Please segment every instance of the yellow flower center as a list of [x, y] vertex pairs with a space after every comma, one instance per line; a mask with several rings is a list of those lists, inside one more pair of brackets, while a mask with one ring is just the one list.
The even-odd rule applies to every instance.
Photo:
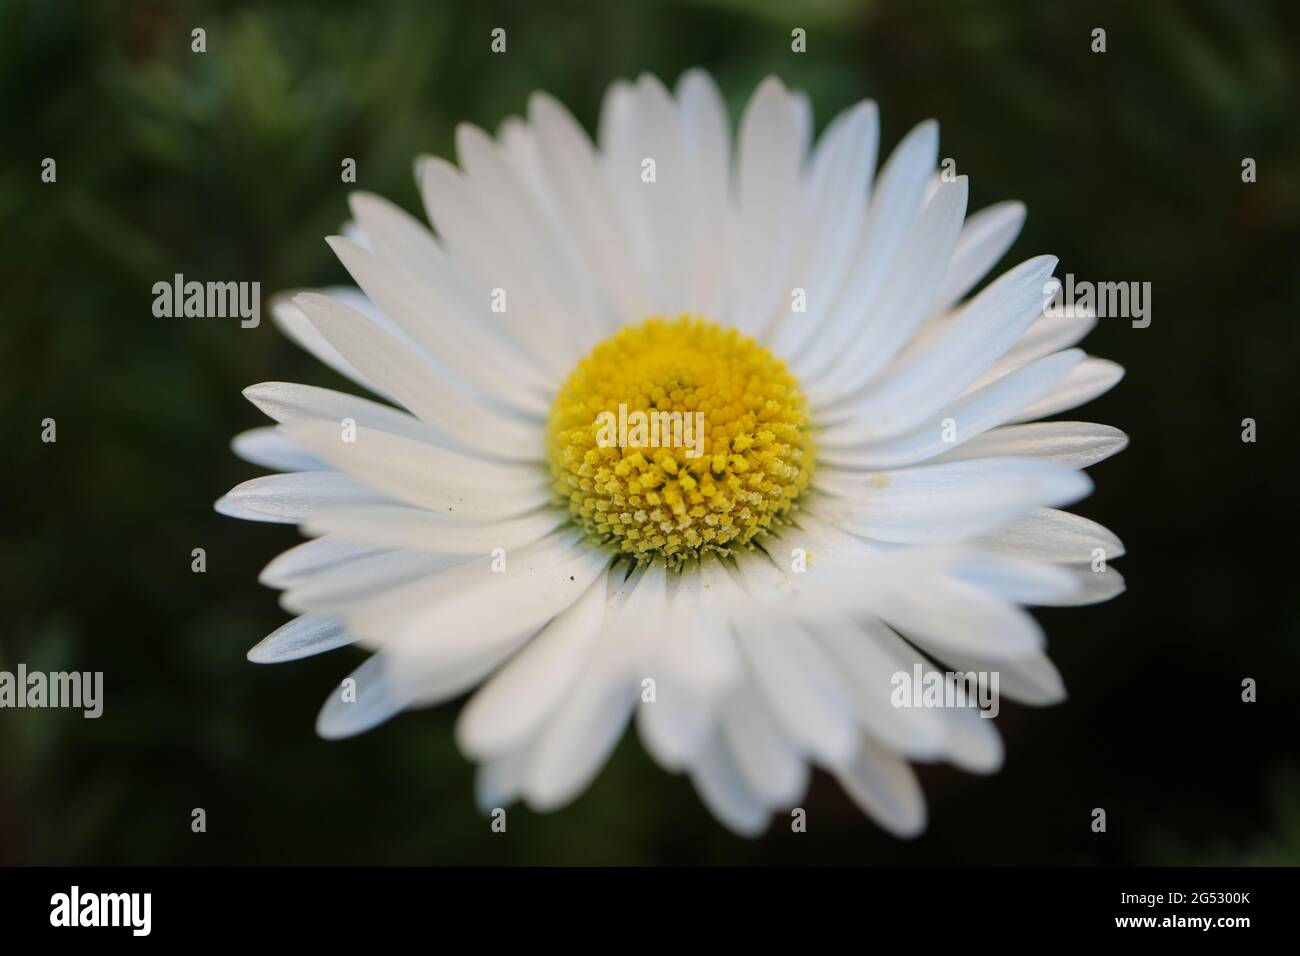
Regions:
[[587, 533], [612, 548], [646, 562], [659, 553], [673, 566], [707, 550], [730, 553], [787, 516], [808, 484], [812, 462], [807, 403], [794, 376], [767, 349], [736, 331], [697, 317], [683, 316], [671, 320], [656, 316], [622, 329], [580, 360], [554, 399], [548, 426], [548, 454], [555, 490]]

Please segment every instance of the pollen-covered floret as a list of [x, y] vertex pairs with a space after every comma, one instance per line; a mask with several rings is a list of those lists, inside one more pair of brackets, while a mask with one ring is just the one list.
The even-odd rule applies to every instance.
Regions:
[[[683, 316], [675, 319], [651, 318], [617, 332], [580, 361], [559, 392], [551, 410], [548, 432], [549, 459], [556, 491], [589, 534], [612, 547], [646, 560], [659, 553], [672, 565], [708, 549], [728, 554], [787, 516], [807, 486], [812, 462], [807, 403], [795, 378], [769, 350], [739, 332], [697, 317]], [[615, 440], [611, 422], [662, 423], [661, 429], [619, 429]], [[692, 430], [696, 421], [704, 423], [699, 435]]]

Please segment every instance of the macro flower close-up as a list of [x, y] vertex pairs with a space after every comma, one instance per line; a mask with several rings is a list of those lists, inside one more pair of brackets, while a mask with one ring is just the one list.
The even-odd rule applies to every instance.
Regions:
[[650, 73], [607, 88], [594, 139], [555, 98], [539, 92], [493, 136], [470, 124], [457, 127], [455, 160], [422, 155], [414, 168], [429, 227], [370, 192], [350, 195], [351, 221], [327, 241], [357, 285], [281, 294], [272, 307], [282, 332], [356, 385], [356, 394], [272, 380], [244, 392], [274, 423], [238, 435], [233, 448], [245, 460], [274, 472], [237, 485], [216, 506], [231, 517], [298, 525], [308, 540], [275, 558], [260, 575], [294, 617], [249, 652], [251, 661], [281, 663], [356, 643], [370, 655], [328, 695], [316, 727], [328, 739], [366, 732], [400, 712], [463, 698], [455, 744], [478, 765], [477, 800], [485, 812], [521, 801], [538, 811], [563, 807], [589, 785], [629, 726], [664, 770], [689, 776], [705, 805], [727, 828], [752, 837], [803, 800], [814, 766], [828, 771], [867, 816], [893, 835], [914, 836], [927, 826], [926, 804], [912, 765], [944, 761], [974, 774], [998, 771], [1004, 750], [990, 707], [899, 707], [899, 674], [996, 673], [1001, 698], [1029, 705], [1058, 704], [1066, 693], [1030, 607], [1102, 602], [1123, 591], [1117, 536], [1067, 509], [1092, 491], [1084, 469], [1124, 448], [1126, 436], [1108, 425], [1055, 419], [1115, 386], [1122, 369], [1078, 347], [1096, 321], [1088, 309], [1049, 309], [1060, 291], [1052, 255], [1002, 263], [1027, 214], [1015, 200], [968, 212], [968, 180], [940, 162], [938, 124], [924, 120], [885, 151], [875, 103], [847, 105], [816, 138], [809, 99], [770, 76], [754, 90], [734, 131], [716, 84], [703, 70], [688, 70], [670, 88]]
[[1286, 924], [1300, 855], [1300, 739], [1290, 733], [1298, 648], [1291, 401], [1300, 346], [1300, 5], [1279, 0], [999, 0], [439, 0], [67, 3], [0, 1], [0, 214], [9, 225], [0, 290], [0, 399], [7, 522], [0, 543], [0, 918], [14, 943], [156, 937], [162, 945], [341, 947], [427, 933], [434, 911], [495, 931], [553, 925], [579, 901], [641, 937], [636, 903], [657, 898], [650, 934], [697, 932], [731, 889], [761, 918], [724, 924], [735, 946], [803, 907], [902, 935], [964, 927], [1044, 941], [1153, 928], [1219, 933]]

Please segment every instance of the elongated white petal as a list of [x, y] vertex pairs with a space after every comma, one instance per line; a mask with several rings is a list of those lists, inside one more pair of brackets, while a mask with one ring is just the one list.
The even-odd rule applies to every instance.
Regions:
[[808, 764], [779, 722], [756, 686], [746, 684], [737, 689], [722, 708], [722, 731], [738, 769], [749, 786], [766, 806], [775, 809], [793, 806], [806, 790], [810, 772]]
[[959, 236], [940, 292], [937, 298], [937, 308], [946, 309], [962, 298], [997, 262], [1007, 251], [1019, 233], [1026, 217], [1026, 209], [1023, 203], [1012, 201], [998, 203], [972, 214], [965, 223]]
[[899, 434], [928, 417], [956, 396], [1010, 347], [1040, 314], [1051, 295], [1049, 279], [1057, 261], [1053, 256], [1043, 256], [1026, 262], [1006, 273], [968, 304], [926, 350], [890, 370], [859, 399], [855, 399], [833, 414], [850, 414], [869, 423], [875, 434], [882, 438]]
[[502, 302], [495, 289], [505, 293], [504, 306], [492, 312], [492, 318], [500, 322], [509, 335], [553, 377], [564, 376], [567, 366], [577, 357], [580, 338], [562, 323], [556, 303], [548, 301], [535, 266], [527, 254], [509, 243], [509, 230], [502, 218], [500, 199], [485, 189], [483, 183], [465, 175], [443, 159], [424, 157], [419, 166], [421, 191], [428, 215], [449, 255], [471, 285], [483, 307], [492, 308], [494, 298]]
[[1125, 591], [1126, 585], [1123, 577], [1117, 569], [1108, 565], [1095, 571], [1092, 565], [1066, 565], [1066, 571], [1074, 576], [1079, 585], [1074, 593], [1062, 596], [1054, 600], [1046, 600], [1040, 603], [1049, 606], [1076, 606], [1108, 601]]
[[993, 458], [924, 466], [849, 478], [850, 473], [825, 471], [818, 479], [819, 485], [842, 497], [817, 507], [817, 514], [839, 521], [844, 528], [876, 540], [901, 543], [955, 541], [990, 530], [1036, 507], [1064, 505], [1080, 499], [1092, 489], [1085, 474], [1045, 460], [1021, 458]]
[[1095, 317], [1087, 313], [1057, 315], [1049, 308], [1038, 318], [1012, 347], [972, 384], [971, 388], [977, 388], [1039, 358], [1075, 345], [1089, 333], [1096, 323]]
[[1007, 600], [1026, 605], [1043, 605], [1070, 600], [1082, 589], [1074, 576], [1060, 566], [1045, 562], [989, 553], [983, 553], [963, 561], [956, 562], [950, 571], [953, 577]]
[[702, 698], [684, 681], [670, 674], [666, 678], [653, 676], [658, 672], [651, 667], [642, 669], [645, 675], [640, 680], [655, 679], [655, 696], [653, 700], [645, 699], [644, 692], [637, 706], [636, 720], [639, 736], [648, 753], [667, 770], [679, 770], [694, 764], [715, 731], [716, 725], [710, 702]]
[[794, 235], [789, 225], [796, 220], [802, 143], [797, 135], [798, 116], [790, 94], [778, 80], [770, 76], [759, 85], [742, 116], [737, 139], [737, 170], [736, 189], [739, 230], [734, 282], [735, 297], [728, 320], [749, 334], [758, 334], [767, 327], [776, 303], [786, 301]]
[[393, 669], [380, 653], [370, 657], [336, 688], [328, 696], [317, 718], [316, 728], [319, 735], [327, 739], [340, 739], [362, 733], [382, 723], [406, 708], [411, 703], [411, 696], [393, 683]]
[[[293, 299], [297, 293], [282, 293], [271, 298], [273, 321], [288, 338], [329, 367], [375, 394], [387, 397], [389, 393], [382, 386], [370, 380], [346, 359], [338, 351], [320, 332]], [[319, 290], [325, 294], [342, 299], [346, 293], [356, 293], [355, 289], [348, 290], [340, 287]]]
[[914, 773], [905, 761], [870, 739], [864, 739], [853, 760], [835, 771], [836, 777], [854, 802], [887, 831], [904, 838], [915, 836], [926, 827], [926, 809], [924, 799]]
[[1124, 369], [1116, 363], [1106, 360], [1089, 357], [1072, 371], [1060, 385], [1046, 396], [1022, 410], [1010, 419], [1008, 423], [1016, 423], [1033, 421], [1078, 407], [1107, 392], [1123, 378]]
[[[569, 802], [593, 779], [622, 735], [639, 698], [639, 688], [635, 670], [636, 642], [619, 632], [627, 623], [626, 604], [616, 616], [613, 630], [607, 629], [583, 671], [541, 734], [524, 791], [526, 802], [535, 810], [554, 809]], [[637, 584], [627, 603], [636, 597]]]
[[1003, 427], [991, 430], [945, 453], [937, 460], [950, 461], [989, 457], [1012, 456], [1044, 458], [1075, 468], [1087, 468], [1123, 450], [1128, 445], [1128, 438], [1123, 432], [1110, 426], [1079, 422], [1041, 422]]
[[868, 618], [859, 624], [846, 617], [819, 623], [814, 629], [815, 636], [828, 650], [852, 687], [854, 708], [862, 728], [890, 747], [915, 759], [937, 759], [943, 752], [945, 731], [941, 718], [930, 709], [893, 707], [890, 699], [891, 683], [896, 673], [910, 670], [910, 658], [901, 657], [896, 650], [902, 643], [891, 631], [888, 639], [883, 635], [889, 628], [877, 619]]
[[1002, 658], [1040, 650], [1044, 642], [1042, 631], [1031, 615], [1021, 608], [962, 581], [951, 579], [939, 579], [925, 582], [924, 587], [896, 591], [873, 607], [885, 621], [914, 643], [934, 653], [950, 650]]
[[529, 115], [534, 125], [539, 160], [549, 186], [556, 196], [555, 206], [584, 260], [594, 266], [595, 279], [602, 289], [613, 313], [607, 317], [611, 328], [649, 313], [649, 297], [635, 263], [631, 241], [623, 221], [616, 215], [613, 194], [587, 136], [564, 107], [545, 94], [536, 92], [529, 100]]
[[359, 432], [353, 441], [340, 440], [337, 429], [330, 425], [303, 423], [284, 427], [287, 437], [333, 464], [339, 470], [393, 498], [455, 518], [477, 521], [501, 520], [530, 512], [548, 503], [551, 496], [546, 477], [540, 470], [478, 461], [423, 442], [385, 432]]
[[1038, 508], [985, 535], [981, 542], [1000, 551], [1030, 559], [1058, 562], [1091, 562], [1099, 556], [1109, 561], [1125, 554], [1124, 545], [1116, 535], [1096, 522], [1071, 513], [1049, 508]]
[[730, 176], [730, 134], [725, 107], [720, 93], [708, 74], [700, 70], [689, 70], [679, 79], [677, 90], [683, 147], [693, 167], [696, 248], [701, 253], [696, 256], [689, 283], [691, 310], [704, 315], [721, 315], [725, 284], [730, 268], [731, 209], [729, 204]]
[[[330, 237], [327, 241], [345, 267], [370, 298], [392, 316], [406, 334], [437, 365], [440, 374], [453, 376], [464, 387], [473, 389], [477, 397], [494, 399], [519, 412], [538, 416], [545, 415], [546, 403], [541, 393], [544, 379], [537, 367], [514, 348], [507, 337], [487, 331], [493, 327], [483, 320], [474, 323], [467, 296], [446, 292], [406, 271], [399, 263], [373, 255], [351, 241], [341, 237]], [[490, 366], [481, 360], [486, 353], [494, 357]], [[479, 303], [480, 311], [487, 312], [488, 303]]]
[[420, 508], [397, 505], [378, 505], [337, 508], [317, 512], [303, 524], [307, 532], [313, 534], [327, 534], [379, 547], [404, 548], [442, 553], [479, 556], [490, 554], [497, 548], [509, 550], [535, 543], [565, 522], [565, 515], [557, 509], [544, 508], [523, 516], [496, 521], [470, 522]]
[[548, 624], [527, 646], [473, 696], [461, 714], [456, 727], [457, 742], [463, 752], [476, 757], [496, 757], [524, 744], [558, 705], [583, 668], [605, 618], [607, 601], [607, 575], [601, 574], [580, 598]]
[[422, 420], [462, 447], [491, 456], [527, 460], [539, 457], [537, 429], [488, 409], [429, 373], [429, 366], [392, 336], [372, 324], [359, 319], [355, 311], [328, 298], [311, 293], [305, 293], [294, 298], [323, 335], [367, 377], [382, 380], [388, 392]]
[[343, 540], [333, 536], [325, 536], [304, 542], [280, 554], [265, 567], [259, 576], [259, 582], [270, 587], [287, 588], [300, 581], [329, 569], [367, 556], [382, 553], [380, 549]]
[[904, 347], [927, 315], [951, 255], [965, 212], [968, 195], [967, 177], [961, 176], [951, 183], [944, 183], [924, 208], [906, 237], [899, 259], [860, 333], [834, 358], [831, 369], [806, 383], [811, 401], [823, 408], [842, 401], [853, 401], [861, 389], [871, 384]]
[[792, 314], [793, 302], [784, 304], [772, 343], [780, 353], [797, 354], [828, 319], [851, 264], [867, 210], [867, 197], [875, 165], [878, 128], [876, 104], [865, 101], [839, 115], [823, 135], [812, 161], [802, 205], [796, 270], [791, 279], [791, 286], [805, 292], [804, 312]]
[[948, 760], [955, 766], [970, 773], [991, 774], [1001, 769], [1004, 757], [1004, 747], [994, 719], [982, 717], [978, 707], [970, 706], [942, 710], [949, 729]]
[[363, 556], [297, 580], [281, 597], [281, 606], [299, 613], [343, 613], [361, 600], [368, 599], [405, 583], [452, 567], [467, 560], [464, 556], [435, 554], [419, 551], [398, 550]]
[[244, 460], [254, 464], [280, 471], [312, 471], [329, 470], [329, 466], [317, 456], [294, 444], [274, 428], [263, 427], [241, 432], [232, 442], [232, 450]]
[[533, 754], [529, 746], [525, 745], [500, 756], [484, 760], [479, 766], [475, 779], [475, 800], [480, 811], [486, 814], [514, 803], [520, 796]]
[[535, 631], [574, 602], [609, 564], [609, 555], [566, 530], [506, 556], [504, 571], [492, 571], [493, 559], [489, 557], [474, 560], [404, 586], [354, 608], [348, 615], [349, 626], [361, 641], [389, 648], [411, 669], [431, 668], [442, 657], [460, 653], [462, 649], [508, 639], [530, 628]]
[[796, 369], [807, 383], [830, 368], [849, 343], [868, 331], [863, 318], [880, 314], [874, 305], [903, 252], [905, 241], [923, 207], [926, 185], [937, 161], [938, 127], [933, 121], [925, 121], [912, 129], [897, 146], [884, 165], [871, 199], [851, 271], [819, 336], [813, 339], [805, 350], [794, 355]]
[[215, 510], [225, 515], [253, 520], [282, 523], [298, 523], [319, 509], [341, 505], [386, 503], [390, 501], [385, 495], [342, 474], [328, 472], [302, 472], [268, 475], [241, 483], [216, 502]]
[[477, 127], [462, 123], [456, 129], [456, 143], [466, 190], [477, 201], [481, 216], [478, 226], [495, 245], [492, 270], [499, 275], [492, 281], [515, 292], [514, 316], [508, 306], [504, 314], [517, 328], [520, 319], [568, 346], [574, 357], [592, 345], [602, 325], [594, 292], [583, 264], [556, 241], [543, 208], [533, 201], [496, 143]]
[[830, 659], [808, 634], [793, 621], [768, 610], [762, 615], [743, 615], [736, 625], [737, 642], [769, 704], [791, 738], [807, 753], [832, 766], [842, 764], [851, 754], [855, 739], [854, 718], [849, 696]]
[[295, 618], [273, 632], [248, 651], [247, 659], [256, 663], [276, 663], [301, 659], [351, 644], [352, 640], [340, 618], [316, 615], [303, 615]]
[[1072, 350], [1038, 360], [962, 397], [935, 412], [930, 420], [892, 438], [835, 446], [837, 436], [844, 440], [853, 436], [850, 426], [827, 430], [822, 439], [828, 447], [823, 459], [842, 467], [863, 468], [895, 468], [942, 456], [942, 461], [1003, 456], [1050, 457], [1029, 454], [1015, 449], [961, 454], [956, 451], [975, 443], [987, 430], [1004, 422], [1018, 409], [1046, 394], [1064, 379], [1085, 357], [1080, 350]]
[[279, 382], [266, 382], [244, 388], [244, 396], [266, 415], [282, 425], [306, 422], [333, 424], [339, 441], [343, 440], [346, 425], [351, 422], [358, 430], [373, 429], [433, 443], [440, 441], [440, 433], [404, 411], [353, 395], [313, 386]]
[[1064, 683], [1059, 673], [1045, 653], [1024, 653], [1010, 659], [1005, 658], [994, 660], [973, 655], [946, 651], [940, 656], [945, 665], [958, 671], [991, 674], [996, 671], [998, 695], [1030, 706], [1045, 706], [1062, 702], [1066, 697]]
[[756, 837], [766, 828], [769, 815], [767, 808], [750, 787], [732, 755], [724, 737], [719, 734], [710, 738], [703, 747], [691, 770], [691, 778], [703, 801], [713, 814], [735, 832], [743, 836]]

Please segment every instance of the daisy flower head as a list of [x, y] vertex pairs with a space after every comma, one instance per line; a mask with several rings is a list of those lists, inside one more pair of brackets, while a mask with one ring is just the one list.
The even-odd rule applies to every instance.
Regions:
[[1025, 208], [1006, 201], [966, 217], [967, 179], [938, 174], [938, 126], [916, 125], [877, 170], [878, 121], [874, 102], [845, 109], [813, 144], [809, 101], [770, 77], [752, 94], [733, 137], [719, 92], [705, 73], [689, 71], [671, 91], [652, 75], [608, 88], [595, 144], [562, 105], [540, 92], [493, 137], [467, 124], [456, 131], [457, 164], [426, 156], [415, 167], [431, 230], [382, 198], [354, 193], [345, 235], [327, 240], [358, 285], [279, 299], [274, 318], [287, 335], [375, 398], [284, 382], [255, 385], [245, 395], [276, 423], [236, 437], [240, 456], [278, 472], [237, 485], [216, 507], [238, 518], [298, 524], [309, 539], [274, 559], [260, 577], [297, 616], [248, 652], [254, 662], [287, 661], [354, 643], [374, 652], [324, 703], [317, 730], [331, 739], [364, 732], [401, 711], [470, 695], [456, 726], [457, 745], [479, 764], [476, 796], [485, 810], [520, 800], [542, 811], [564, 805], [587, 787], [633, 720], [645, 749], [668, 770], [688, 774], [709, 810], [734, 831], [753, 836], [802, 799], [814, 764], [828, 770], [869, 816], [898, 836], [921, 832], [927, 815], [911, 762], [947, 761], [975, 773], [997, 770], [1003, 750], [987, 708], [899, 706], [899, 675], [995, 674], [1000, 695], [1040, 706], [1065, 696], [1038, 625], [1023, 606], [1092, 603], [1118, 594], [1120, 541], [1103, 527], [1061, 509], [1091, 491], [1083, 468], [1123, 448], [1125, 436], [1106, 425], [1038, 420], [1082, 404], [1116, 384], [1122, 370], [1073, 348], [1096, 321], [1085, 314], [1043, 315], [1057, 289], [1052, 256], [1028, 259], [971, 293], [1017, 237]]

